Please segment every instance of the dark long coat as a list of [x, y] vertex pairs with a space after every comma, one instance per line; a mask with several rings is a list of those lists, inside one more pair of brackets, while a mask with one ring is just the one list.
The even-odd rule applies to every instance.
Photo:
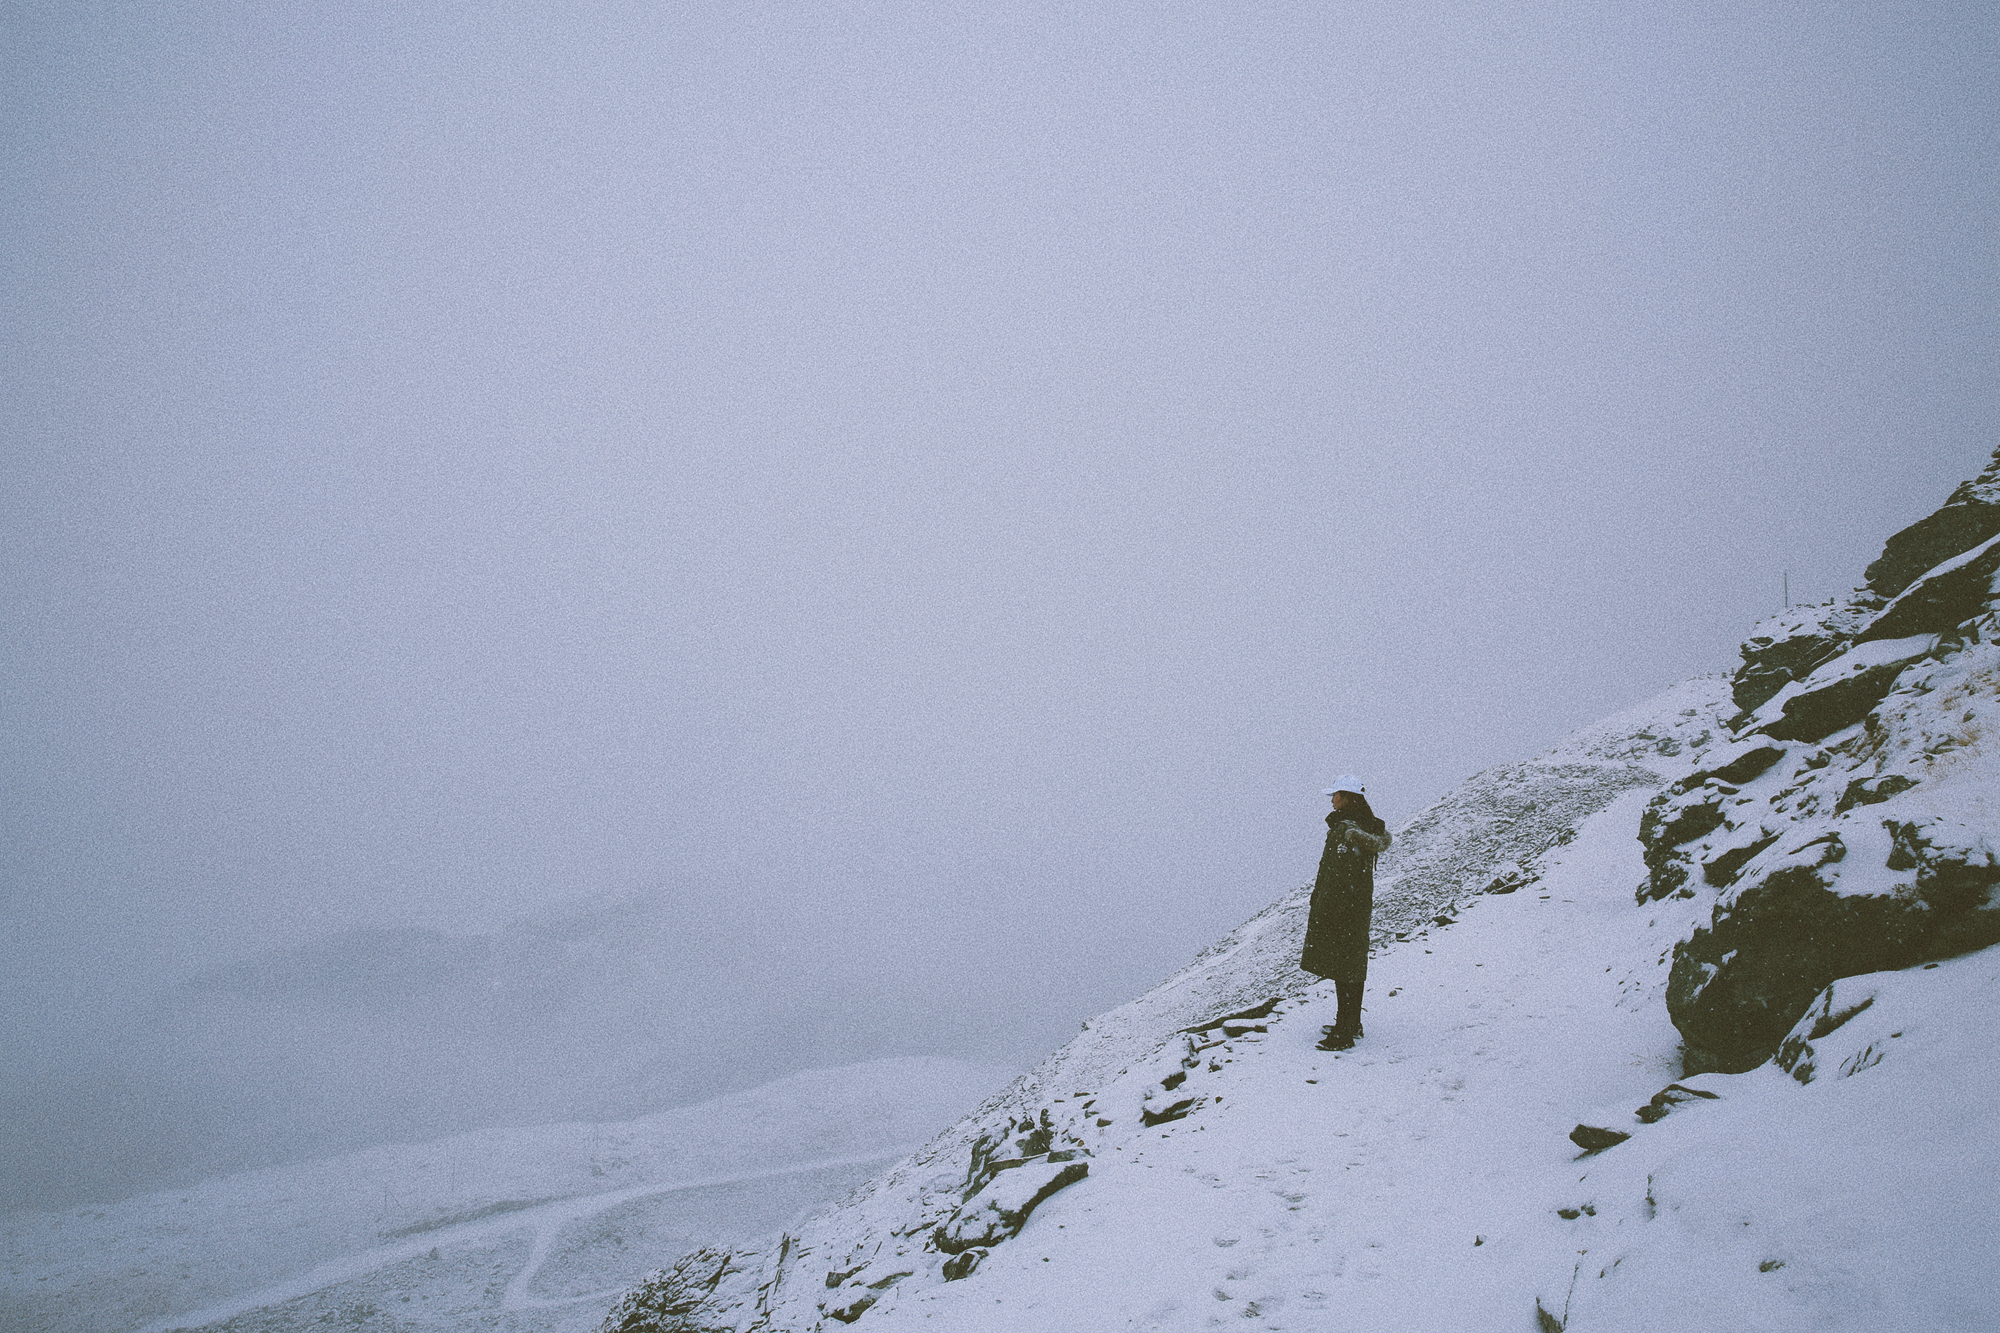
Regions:
[[1302, 970], [1341, 982], [1365, 982], [1373, 898], [1373, 871], [1377, 855], [1388, 848], [1391, 839], [1381, 819], [1338, 811], [1327, 815], [1329, 833], [1314, 886], [1301, 963]]

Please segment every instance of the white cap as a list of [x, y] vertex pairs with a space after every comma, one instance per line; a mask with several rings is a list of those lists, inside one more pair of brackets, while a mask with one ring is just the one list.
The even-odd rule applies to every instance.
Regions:
[[1365, 794], [1365, 785], [1358, 776], [1351, 774], [1344, 774], [1337, 779], [1333, 785], [1324, 790], [1323, 794], [1329, 796], [1342, 792], [1347, 792], [1355, 794]]

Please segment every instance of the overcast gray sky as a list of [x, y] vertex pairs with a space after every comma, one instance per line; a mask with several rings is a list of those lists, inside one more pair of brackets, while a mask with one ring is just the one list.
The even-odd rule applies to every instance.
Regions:
[[1326, 777], [1357, 769], [1394, 822], [1472, 773], [1729, 658], [1781, 585], [1815, 600], [1853, 585], [1887, 533], [1929, 511], [1994, 449], [2000, 9], [1981, 3], [814, 4], [20, 3], [5, 9], [4, 315], [4, 872], [0, 963], [16, 1033], [68, 1023], [72, 1008], [318, 933], [381, 922], [480, 930], [555, 902], [646, 888], [751, 925], [743, 970], [782, 998], [803, 974], [830, 1005], [867, 1006], [910, 948], [967, 980], [981, 1035], [913, 1014], [911, 1045], [1026, 1061], [1312, 872]]

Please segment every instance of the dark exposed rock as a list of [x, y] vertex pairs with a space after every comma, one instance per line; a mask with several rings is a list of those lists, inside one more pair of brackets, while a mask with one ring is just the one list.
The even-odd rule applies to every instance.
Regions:
[[1773, 834], [1730, 847], [1704, 861], [1702, 871], [1705, 882], [1719, 888], [1732, 884], [1747, 864], [1774, 843], [1779, 835]]
[[1018, 1233], [1034, 1209], [1049, 1196], [1088, 1175], [1088, 1161], [1072, 1160], [1058, 1163], [1045, 1161], [1028, 1163], [997, 1176], [933, 1233], [933, 1242], [938, 1250], [951, 1256], [975, 1247], [989, 1248]]
[[1760, 707], [1787, 684], [1806, 675], [1822, 663], [1838, 655], [1867, 624], [1884, 603], [1884, 599], [1868, 591], [1858, 591], [1850, 597], [1821, 606], [1796, 608], [1767, 622], [1742, 645], [1743, 664], [1732, 677], [1732, 700], [1746, 714]]
[[825, 1313], [830, 1317], [843, 1323], [853, 1323], [880, 1300], [880, 1293], [864, 1289], [842, 1293], [840, 1297], [832, 1298], [825, 1307]]
[[1787, 863], [1716, 908], [1710, 924], [1675, 946], [1667, 991], [1668, 1012], [1690, 1045], [1706, 1053], [1725, 1073], [1746, 1071], [1768, 1057], [1814, 995], [1836, 976], [1888, 967], [1908, 946], [1901, 940], [1902, 915], [1891, 898], [1841, 896], [1830, 889], [1830, 876], [1821, 873], [1846, 855], [1838, 836], [1830, 833], [1785, 858]]
[[1793, 849], [1716, 907], [1709, 923], [1675, 946], [1666, 997], [1670, 1015], [1696, 1056], [1692, 1063], [1738, 1073], [1770, 1057], [1822, 989], [1840, 977], [1903, 967], [2000, 942], [2000, 911], [1991, 906], [1994, 887], [2000, 884], [2000, 863], [1976, 832], [1947, 820], [1883, 824], [1893, 837], [1885, 868], [1915, 875], [1887, 882], [1884, 891], [1840, 893], [1835, 883], [1846, 849], [1838, 832], [1826, 832]]
[[1874, 987], [1840, 978], [1820, 993], [1781, 1044], [1774, 1058], [1776, 1064], [1803, 1084], [1811, 1082], [1817, 1073], [1818, 1055], [1813, 1044], [1839, 1029], [1855, 1016], [1872, 1006], [1876, 997]]
[[1795, 692], [1777, 697], [1757, 713], [1761, 731], [1776, 739], [1818, 741], [1863, 720], [1890, 691], [1905, 668], [1927, 656], [1936, 645], [1936, 637], [1926, 634], [1860, 644], [1820, 667], [1798, 685]]
[[1993, 596], [1992, 579], [2000, 569], [2000, 537], [1994, 537], [1928, 571], [1885, 608], [1858, 638], [1863, 642], [1944, 633], [1983, 613]]
[[1887, 867], [1898, 870], [1915, 868], [1915, 895], [1930, 908], [1934, 918], [1922, 955], [1927, 960], [1945, 958], [2000, 943], [2000, 905], [1994, 902], [1994, 889], [2000, 882], [2000, 860], [1975, 829], [1953, 820], [1932, 818], [1906, 822], [1884, 821], [1894, 841]]
[[1284, 999], [1283, 995], [1274, 995], [1256, 1006], [1207, 1020], [1194, 1026], [1179, 1029], [1184, 1034], [1198, 1034], [1214, 1029], [1225, 1028], [1229, 1025], [1248, 1023], [1267, 1018]]
[[1142, 1110], [1142, 1124], [1147, 1127], [1151, 1127], [1185, 1118], [1189, 1115], [1197, 1103], [1196, 1098], [1187, 1098], [1176, 1101], [1160, 1110], [1146, 1109]]
[[1786, 747], [1762, 736], [1758, 736], [1720, 749], [1709, 757], [1710, 763], [1683, 785], [1691, 787], [1711, 779], [1726, 784], [1737, 786], [1750, 782], [1771, 768], [1786, 752]]
[[1048, 1108], [1043, 1107], [1036, 1118], [1024, 1117], [1017, 1122], [1009, 1122], [1000, 1132], [983, 1135], [972, 1145], [968, 1170], [961, 1197], [969, 1198], [980, 1190], [993, 1175], [1049, 1153], [1055, 1145], [1056, 1132]]
[[1691, 1088], [1679, 1083], [1674, 1083], [1654, 1095], [1645, 1106], [1638, 1108], [1634, 1113], [1641, 1122], [1649, 1124], [1656, 1123], [1670, 1114], [1677, 1107], [1704, 1100], [1717, 1100], [1720, 1094], [1702, 1089]]
[[1903, 774], [1889, 774], [1877, 777], [1857, 779], [1849, 783], [1836, 806], [1836, 812], [1843, 812], [1856, 807], [1883, 802], [1900, 793], [1914, 788], [1917, 784], [1915, 779]]
[[1600, 1126], [1594, 1126], [1580, 1123], [1569, 1133], [1569, 1138], [1586, 1152], [1599, 1152], [1623, 1142], [1631, 1137], [1630, 1133]]
[[945, 1281], [955, 1281], [969, 1276], [991, 1251], [981, 1247], [973, 1247], [965, 1250], [947, 1259], [942, 1266], [942, 1276]]
[[2000, 452], [1982, 474], [1957, 488], [1942, 508], [1890, 537], [1882, 554], [1864, 573], [1870, 589], [1885, 596], [1895, 596], [1935, 565], [2000, 533], [2000, 503], [1996, 503], [1996, 489], [2000, 489]]
[[1649, 875], [1638, 896], [1641, 901], [1662, 899], [1684, 887], [1689, 875], [1687, 860], [1678, 848], [1709, 833], [1724, 824], [1724, 804], [1739, 793], [1737, 788], [1698, 774], [1663, 791], [1650, 802], [1641, 819], [1639, 834]]
[[1722, 806], [1726, 799], [1739, 793], [1737, 787], [1703, 779], [1691, 785], [1677, 784], [1652, 800], [1642, 815], [1639, 834], [1643, 844], [1670, 847], [1680, 845], [1711, 832], [1723, 822]]

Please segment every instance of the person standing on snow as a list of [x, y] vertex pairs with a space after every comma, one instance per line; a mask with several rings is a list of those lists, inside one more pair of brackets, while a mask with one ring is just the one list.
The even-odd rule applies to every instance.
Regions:
[[1332, 798], [1332, 808], [1326, 819], [1329, 831], [1314, 887], [1301, 962], [1301, 969], [1334, 980], [1338, 999], [1336, 1022], [1327, 1027], [1320, 1049], [1347, 1050], [1362, 1036], [1361, 1003], [1367, 968], [1373, 895], [1373, 871], [1376, 857], [1390, 847], [1391, 837], [1383, 821], [1375, 816], [1366, 799], [1364, 784], [1355, 775], [1344, 775], [1323, 793]]

